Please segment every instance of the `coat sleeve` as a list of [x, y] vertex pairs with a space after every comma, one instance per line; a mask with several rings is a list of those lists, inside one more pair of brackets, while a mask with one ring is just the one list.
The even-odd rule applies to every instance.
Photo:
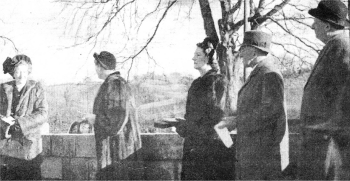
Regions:
[[128, 99], [127, 92], [127, 87], [126, 83], [118, 79], [116, 79], [109, 82], [108, 81], [107, 90], [107, 94], [103, 96], [104, 102], [103, 100], [104, 104], [101, 106], [104, 106], [103, 113], [98, 116], [101, 116], [97, 119], [101, 120], [97, 122], [98, 126], [101, 130], [103, 132], [107, 135], [112, 136], [116, 134], [121, 128], [125, 120], [126, 112], [126, 108]]
[[[252, 132], [256, 132], [267, 128], [273, 126], [273, 124], [277, 124], [276, 127], [280, 130], [277, 130], [276, 141], [279, 142], [282, 140], [285, 129], [286, 120], [284, 106], [284, 85], [283, 80], [279, 74], [272, 72], [263, 75], [263, 82], [262, 84], [260, 105], [258, 109], [255, 110], [252, 114], [248, 115], [243, 115], [238, 117], [239, 121], [241, 121], [244, 126], [245, 130], [241, 130], [248, 133]], [[248, 121], [250, 120], [256, 120], [254, 121]]]
[[40, 83], [37, 83], [34, 92], [35, 90], [35, 99], [33, 99], [33, 112], [17, 119], [22, 131], [23, 135], [25, 136], [32, 133], [36, 133], [38, 129], [40, 130], [43, 124], [47, 122], [48, 109], [48, 105], [46, 99], [44, 90]]

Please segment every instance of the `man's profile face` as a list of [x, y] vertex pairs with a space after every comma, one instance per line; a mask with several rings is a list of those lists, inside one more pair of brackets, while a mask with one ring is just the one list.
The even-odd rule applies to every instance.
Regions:
[[326, 43], [327, 39], [327, 31], [330, 25], [328, 23], [324, 22], [317, 18], [314, 18], [314, 23], [312, 24], [312, 28], [315, 32], [316, 38], [320, 40], [325, 43]]

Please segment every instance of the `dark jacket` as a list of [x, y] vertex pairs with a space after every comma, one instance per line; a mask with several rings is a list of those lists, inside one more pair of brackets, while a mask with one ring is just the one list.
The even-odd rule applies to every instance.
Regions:
[[273, 59], [268, 58], [258, 63], [241, 89], [238, 94], [237, 115], [237, 152], [236, 156], [238, 160], [237, 175], [237, 179], [261, 180], [264, 179], [278, 179], [281, 175], [281, 163], [280, 144], [284, 136], [288, 136], [287, 123], [284, 96], [284, 87], [283, 78], [279, 70], [272, 64]]
[[[1, 155], [11, 156], [22, 159], [29, 160], [33, 159], [42, 152], [42, 145], [41, 130], [43, 125], [47, 122], [48, 106], [46, 100], [44, 91], [40, 83], [36, 82], [32, 80], [28, 80], [26, 84], [23, 88], [18, 105], [16, 107], [14, 118], [17, 119], [21, 129], [21, 136], [17, 136], [13, 135], [12, 138], [6, 139], [3, 137], [1, 138], [0, 147]], [[12, 98], [13, 90], [15, 86], [15, 82], [11, 81], [0, 85], [0, 114], [4, 116], [11, 116]], [[1, 129], [4, 130], [4, 125], [1, 125]]]
[[96, 142], [96, 147], [98, 163], [98, 169], [102, 169], [127, 158], [141, 148], [141, 144], [140, 129], [136, 114], [134, 107], [134, 102], [130, 89], [125, 80], [116, 73], [109, 75], [101, 86], [94, 101], [93, 112], [96, 116], [95, 125], [94, 123]]
[[305, 125], [311, 125], [323, 123], [327, 121], [327, 119], [335, 113], [336, 101], [339, 96], [347, 77], [349, 73], [348, 67], [350, 62], [349, 61], [349, 39], [345, 31], [342, 33], [338, 33], [332, 36], [320, 53], [316, 61], [310, 76], [304, 88], [304, 92], [302, 101], [301, 112], [301, 118], [308, 116], [315, 116], [320, 118], [314, 123], [307, 122], [302, 123]]
[[215, 70], [211, 70], [205, 74], [205, 75], [194, 80], [188, 92], [186, 107], [185, 120], [176, 128], [179, 135], [185, 138], [184, 141], [182, 165], [182, 171], [181, 180], [202, 180], [209, 179], [211, 180], [218, 179], [222, 180], [227, 179], [233, 179], [234, 170], [233, 165], [234, 154], [231, 149], [226, 148], [220, 140], [216, 138], [216, 134], [214, 129], [214, 125], [221, 121], [224, 115], [225, 92], [226, 88], [226, 82], [224, 76], [219, 74]]
[[[350, 166], [345, 164], [349, 158], [345, 157], [341, 158], [336, 156], [329, 157], [330, 152], [337, 153], [348, 150], [340, 148], [338, 142], [334, 142], [335, 136], [324, 130], [333, 130], [333, 132], [339, 132], [341, 127], [347, 120], [346, 116], [348, 111], [343, 112], [345, 117], [341, 118], [341, 110], [347, 107], [348, 100], [345, 86], [347, 78], [350, 74], [350, 60], [349, 56], [350, 52], [349, 39], [347, 31], [338, 31], [333, 34], [320, 53], [309, 78], [304, 88], [304, 92], [301, 109], [301, 115], [302, 133], [303, 137], [302, 142], [299, 174], [301, 179], [333, 179], [334, 175], [339, 176], [339, 173], [344, 172], [340, 169]], [[330, 171], [329, 162], [335, 163], [339, 161], [343, 162], [345, 167], [332, 167], [336, 170]], [[323, 128], [318, 130], [306, 128], [310, 126], [314, 126]], [[339, 179], [342, 177], [334, 177]]]

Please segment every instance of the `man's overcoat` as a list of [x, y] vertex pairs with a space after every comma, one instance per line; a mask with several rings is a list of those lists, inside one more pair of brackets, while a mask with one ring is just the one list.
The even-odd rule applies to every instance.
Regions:
[[[311, 179], [316, 180], [330, 178], [336, 171], [330, 171], [328, 166], [330, 157], [327, 158], [327, 152], [338, 152], [342, 149], [334, 147], [335, 143], [333, 139], [327, 132], [317, 131], [311, 129], [307, 129], [308, 126], [314, 126], [331, 123], [334, 117], [338, 114], [336, 109], [338, 100], [341, 100], [341, 93], [343, 89], [347, 78], [350, 74], [349, 66], [350, 66], [349, 54], [350, 50], [348, 32], [340, 30], [332, 33], [330, 38], [320, 53], [316, 61], [310, 76], [304, 88], [304, 92], [302, 102], [301, 113], [302, 142], [299, 163], [299, 175], [300, 179]], [[335, 125], [329, 124], [329, 128]]]
[[[284, 98], [284, 87], [283, 78], [280, 72], [273, 64], [270, 57], [258, 63], [239, 92], [237, 108], [237, 151], [236, 156], [238, 161], [237, 172], [237, 179], [250, 180], [277, 179], [281, 178], [281, 161], [280, 144], [285, 135], [287, 141], [288, 134], [286, 114]], [[285, 159], [288, 159], [288, 150], [287, 154]], [[288, 149], [288, 145], [283, 149]]]

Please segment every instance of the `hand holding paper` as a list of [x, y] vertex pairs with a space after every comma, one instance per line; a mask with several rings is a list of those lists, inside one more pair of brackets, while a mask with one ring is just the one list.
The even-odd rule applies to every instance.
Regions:
[[214, 126], [214, 128], [217, 134], [220, 139], [228, 149], [229, 148], [233, 145], [233, 142], [229, 131], [228, 131], [227, 127], [222, 127], [221, 125], [225, 122], [219, 122], [218, 124]]
[[225, 128], [226, 128], [231, 131], [232, 129], [233, 131], [236, 127], [237, 120], [235, 116], [231, 116], [229, 117], [225, 117], [217, 124], [218, 128], [222, 129]]

